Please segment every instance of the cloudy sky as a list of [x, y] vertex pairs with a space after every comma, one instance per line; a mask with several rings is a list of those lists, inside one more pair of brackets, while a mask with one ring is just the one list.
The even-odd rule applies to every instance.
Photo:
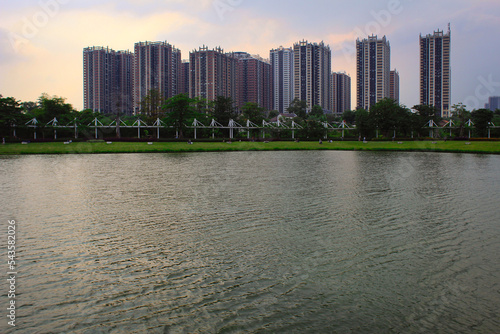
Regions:
[[182, 50], [182, 58], [187, 59], [190, 51], [204, 45], [211, 47], [221, 46], [225, 51], [244, 51], [268, 58], [270, 49], [281, 46], [290, 47], [297, 41], [324, 42], [332, 48], [332, 70], [350, 73], [353, 81], [353, 105], [355, 101], [355, 40], [373, 34], [386, 35], [391, 45], [391, 68], [399, 70], [401, 85], [401, 103], [410, 107], [419, 103], [419, 35], [431, 33], [438, 29], [446, 31], [451, 22], [452, 50], [452, 103], [464, 102], [470, 109], [484, 106], [488, 96], [500, 95], [500, 0], [354, 0], [350, 1], [330, 0], [145, 0], [0, 0], [0, 94], [24, 101], [34, 101], [43, 93], [65, 97], [78, 110], [83, 109], [83, 81], [82, 50], [88, 46], [108, 46], [115, 50], [133, 50], [134, 43], [141, 41], [167, 41]]

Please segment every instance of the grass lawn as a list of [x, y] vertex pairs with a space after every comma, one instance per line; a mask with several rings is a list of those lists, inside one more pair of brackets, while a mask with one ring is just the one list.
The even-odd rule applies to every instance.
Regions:
[[439, 141], [435, 142], [427, 141], [385, 142], [366, 142], [351, 141], [327, 143], [309, 142], [303, 141], [298, 143], [294, 142], [240, 142], [236, 141], [232, 143], [214, 142], [195, 142], [191, 145], [186, 142], [154, 142], [151, 146], [146, 142], [114, 142], [110, 144], [103, 142], [78, 142], [67, 144], [61, 142], [45, 143], [13, 144], [0, 145], [0, 155], [39, 154], [78, 154], [101, 153], [150, 153], [161, 152], [165, 153], [186, 152], [237, 151], [282, 150], [347, 150], [380, 151], [420, 151], [500, 154], [500, 142], [476, 141], [467, 142], [461, 141]]

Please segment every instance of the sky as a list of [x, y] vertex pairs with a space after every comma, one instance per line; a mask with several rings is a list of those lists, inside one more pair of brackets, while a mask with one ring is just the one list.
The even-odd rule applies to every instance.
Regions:
[[57, 0], [0, 0], [0, 95], [11, 96], [22, 101], [36, 101], [42, 93], [63, 97], [78, 110], [83, 110], [83, 48], [91, 46], [107, 46], [115, 50], [133, 50], [137, 41], [167, 41], [181, 50], [183, 59], [189, 59], [189, 52], [204, 45], [210, 48], [220, 47], [227, 51], [243, 51], [269, 58], [269, 50], [280, 46], [289, 47], [302, 40], [328, 44], [332, 51], [332, 71], [348, 73], [352, 79], [352, 108], [356, 102], [355, 40], [371, 35], [386, 36], [391, 45], [391, 69], [398, 69], [400, 76], [400, 102], [409, 107], [419, 104], [419, 36], [430, 34], [439, 29], [446, 31], [451, 23], [451, 49], [452, 104], [463, 103], [471, 110], [483, 107], [489, 96], [500, 96], [500, 0], [469, 1], [465, 0], [311, 0], [305, 1], [285, 0]]

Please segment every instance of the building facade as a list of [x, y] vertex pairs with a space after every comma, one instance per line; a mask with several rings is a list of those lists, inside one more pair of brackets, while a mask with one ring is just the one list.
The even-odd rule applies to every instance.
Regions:
[[285, 113], [294, 97], [294, 54], [292, 48], [284, 48], [281, 46], [277, 49], [270, 50], [270, 59], [272, 75], [272, 109], [277, 111], [280, 113]]
[[221, 48], [216, 48], [211, 50], [204, 46], [190, 52], [189, 65], [189, 95], [191, 98], [198, 97], [204, 98], [210, 101], [215, 100], [218, 96], [231, 97], [237, 106], [238, 93], [237, 95], [237, 68], [238, 62], [232, 53], [225, 54]]
[[424, 37], [420, 34], [420, 104], [434, 106], [440, 113], [440, 117], [450, 117], [451, 99], [451, 79], [450, 52], [451, 34], [449, 27], [446, 34], [442, 31], [436, 31], [432, 34], [429, 34]]
[[333, 72], [331, 76], [332, 98], [332, 103], [331, 101], [332, 108], [332, 112], [335, 114], [340, 115], [346, 111], [351, 110], [351, 77], [345, 73], [337, 73]]
[[399, 96], [400, 88], [399, 73], [397, 70], [393, 70], [391, 71], [390, 72], [390, 98], [395, 101], [399, 104], [400, 102], [400, 94]]
[[179, 78], [179, 87], [178, 94], [185, 94], [189, 95], [189, 61], [187, 60], [183, 60], [181, 66], [181, 72]]
[[294, 97], [307, 102], [308, 109], [311, 110], [313, 106], [317, 105], [323, 108], [324, 111], [331, 111], [331, 89], [330, 85], [331, 79], [331, 48], [323, 43], [309, 43], [306, 41], [295, 43], [293, 48], [294, 56]]
[[253, 56], [245, 52], [236, 52], [233, 54], [238, 61], [237, 75], [238, 87], [237, 86], [238, 96], [238, 108], [241, 109], [245, 103], [250, 102], [256, 103], [262, 108], [267, 111], [271, 110], [272, 106], [272, 87], [271, 64], [258, 56]]
[[485, 109], [488, 109], [492, 111], [495, 111], [500, 109], [500, 96], [491, 96], [493, 97], [489, 97], [488, 102], [489, 103], [485, 104]]
[[356, 54], [357, 76], [357, 108], [362, 108], [368, 111], [372, 105], [385, 98], [390, 98], [390, 45], [385, 36], [379, 40], [375, 34], [365, 39], [356, 41]]
[[134, 106], [137, 112], [141, 109], [141, 103], [151, 90], [157, 90], [165, 100], [176, 95], [180, 92], [180, 86], [179, 81], [182, 63], [181, 58], [181, 51], [173, 46], [166, 42], [139, 42], [135, 44], [134, 69]]
[[107, 48], [94, 46], [83, 49], [84, 91], [84, 108], [103, 113], [111, 113], [132, 114], [133, 110], [133, 54], [128, 51], [117, 51]]

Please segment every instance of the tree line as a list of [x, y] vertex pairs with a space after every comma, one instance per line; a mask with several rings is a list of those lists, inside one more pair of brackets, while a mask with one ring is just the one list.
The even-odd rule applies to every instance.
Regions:
[[[345, 112], [342, 117], [348, 122], [356, 124], [357, 129], [360, 136], [368, 138], [381, 137], [387, 138], [400, 137], [406, 138], [411, 137], [428, 137], [431, 130], [433, 137], [450, 137], [449, 123], [450, 121], [452, 126], [451, 136], [461, 138], [466, 137], [466, 128], [471, 128], [475, 137], [487, 137], [488, 129], [492, 123], [500, 125], [500, 110], [493, 112], [487, 109], [481, 109], [470, 111], [461, 103], [452, 106], [452, 117], [448, 119], [443, 119], [440, 115], [439, 111], [433, 106], [425, 105], [415, 105], [412, 110], [391, 99], [387, 98], [381, 100], [371, 107], [369, 112], [363, 109]], [[472, 121], [473, 125], [468, 122]]]
[[[163, 98], [159, 92], [153, 90], [142, 100], [140, 112], [136, 116], [115, 114], [104, 115], [90, 110], [77, 111], [61, 97], [42, 94], [36, 102], [22, 102], [12, 97], [4, 97], [0, 94], [0, 136], [6, 138], [20, 137], [29, 139], [30, 133], [26, 126], [29, 121], [36, 118], [43, 136], [50, 137], [50, 127], [45, 125], [56, 118], [60, 125], [66, 125], [77, 120], [79, 130], [84, 132], [86, 128], [97, 116], [105, 125], [115, 121], [117, 125], [116, 136], [120, 136], [119, 124], [123, 122], [131, 124], [139, 117], [149, 125], [160, 119], [165, 123], [174, 126], [179, 137], [192, 136], [191, 129], [185, 127], [196, 119], [207, 126], [214, 119], [226, 127], [231, 119], [245, 125], [247, 120], [261, 126], [263, 120], [269, 121], [280, 114], [276, 111], [266, 111], [256, 103], [248, 102], [239, 111], [230, 97], [219, 96], [212, 102], [200, 97], [192, 98], [183, 93], [167, 99]], [[293, 121], [302, 127], [296, 132], [299, 137], [313, 139], [321, 138], [326, 135], [324, 122], [332, 123], [344, 121], [356, 127], [347, 131], [346, 137], [382, 138], [403, 137], [429, 137], [429, 121], [437, 125], [442, 124], [443, 119], [439, 117], [438, 111], [432, 106], [420, 105], [414, 106], [412, 110], [389, 99], [383, 99], [367, 110], [361, 109], [344, 112], [341, 117], [331, 114], [325, 114], [320, 106], [309, 107], [305, 101], [296, 99], [291, 102], [287, 112], [294, 116]], [[473, 134], [477, 137], [486, 137], [488, 128], [491, 122], [500, 125], [500, 111], [492, 112], [486, 109], [468, 111], [463, 104], [453, 105], [451, 120], [455, 128], [452, 133], [453, 137], [465, 137], [469, 119], [474, 123]], [[286, 130], [273, 130], [270, 135], [276, 137], [285, 137], [290, 135]], [[440, 129], [433, 136], [449, 137], [449, 130]], [[341, 136], [340, 132], [330, 132], [330, 136]], [[491, 134], [498, 136], [499, 132], [496, 128]], [[252, 137], [258, 136], [258, 131], [253, 130]], [[223, 131], [218, 131], [218, 137], [224, 137]], [[67, 130], [65, 134], [69, 138], [71, 131]], [[124, 136], [134, 136], [131, 132]]]

